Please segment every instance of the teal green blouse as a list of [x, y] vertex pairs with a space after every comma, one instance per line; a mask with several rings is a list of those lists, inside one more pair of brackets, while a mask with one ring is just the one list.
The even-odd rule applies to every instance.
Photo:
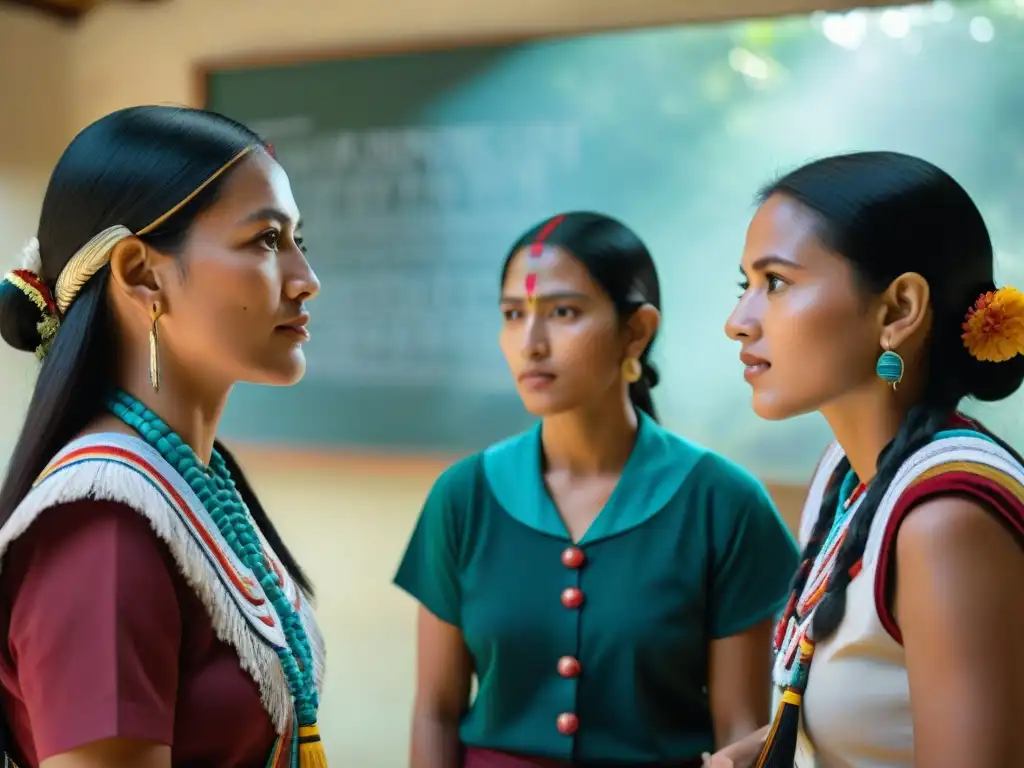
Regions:
[[795, 544], [762, 485], [743, 469], [712, 452], [670, 433], [642, 415], [637, 440], [610, 500], [575, 549], [543, 482], [540, 426], [461, 461], [444, 472], [431, 490], [394, 581], [440, 619], [460, 628], [473, 659], [479, 689], [460, 727], [465, 745], [556, 759], [652, 762], [691, 758], [714, 747], [707, 689], [709, 641], [737, 634], [782, 611], [799, 557]]

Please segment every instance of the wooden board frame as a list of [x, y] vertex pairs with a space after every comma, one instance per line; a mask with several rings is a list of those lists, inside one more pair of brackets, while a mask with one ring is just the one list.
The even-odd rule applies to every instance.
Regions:
[[46, 0], [1, 0], [0, 5], [8, 5], [37, 11], [53, 20], [64, 23], [73, 23], [78, 21], [91, 9], [88, 5], [82, 6], [53, 3]]
[[928, 2], [925, 0], [911, 0], [901, 3], [895, 0], [766, 0], [712, 0], [691, 11], [681, 10], [678, 17], [656, 23], [583, 25], [566, 28], [470, 35], [444, 35], [390, 40], [386, 42], [276, 50], [255, 50], [246, 53], [200, 59], [193, 66], [192, 100], [195, 106], [208, 107], [208, 79], [213, 74], [228, 71], [290, 66], [350, 59], [371, 58], [414, 53], [426, 53], [466, 47], [498, 47], [544, 40], [559, 40], [620, 31], [634, 31], [686, 24], [703, 24], [762, 18], [773, 18], [817, 12], [835, 12]]

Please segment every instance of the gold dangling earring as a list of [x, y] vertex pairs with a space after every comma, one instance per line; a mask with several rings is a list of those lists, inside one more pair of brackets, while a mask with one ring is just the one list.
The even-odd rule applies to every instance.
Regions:
[[642, 375], [642, 367], [640, 361], [634, 357], [627, 357], [622, 364], [621, 370], [623, 379], [627, 382], [631, 384], [639, 381]]
[[154, 303], [151, 312], [151, 325], [149, 333], [149, 372], [151, 385], [154, 391], [158, 392], [160, 388], [161, 378], [159, 347], [158, 321], [162, 313], [162, 311], [159, 304]]

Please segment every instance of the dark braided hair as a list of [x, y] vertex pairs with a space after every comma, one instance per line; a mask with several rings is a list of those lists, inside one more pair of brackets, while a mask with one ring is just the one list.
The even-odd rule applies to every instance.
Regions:
[[[993, 290], [993, 248], [984, 220], [968, 193], [946, 172], [919, 158], [892, 152], [861, 152], [824, 158], [798, 168], [761, 190], [760, 202], [780, 194], [803, 205], [817, 216], [817, 234], [826, 247], [848, 260], [865, 295], [880, 295], [901, 273], [918, 273], [929, 282], [932, 319], [922, 396], [878, 458], [877, 471], [848, 529], [825, 593], [814, 614], [812, 629], [816, 640], [830, 636], [844, 617], [846, 591], [855, 565], [860, 561], [877, 508], [902, 464], [950, 423], [963, 397], [996, 402], [1014, 393], [1024, 380], [1024, 355], [1002, 363], [980, 362], [967, 353], [961, 339], [961, 325], [968, 309], [983, 292]], [[802, 592], [810, 569], [834, 520], [843, 480], [851, 467], [845, 457], [833, 473], [792, 586], [796, 596]]]

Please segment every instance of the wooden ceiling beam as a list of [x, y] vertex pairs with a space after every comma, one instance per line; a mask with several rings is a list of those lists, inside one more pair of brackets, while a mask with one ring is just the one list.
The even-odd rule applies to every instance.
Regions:
[[93, 8], [100, 4], [101, 0], [0, 0], [0, 5], [9, 5], [33, 9], [54, 18], [66, 21], [76, 21]]

